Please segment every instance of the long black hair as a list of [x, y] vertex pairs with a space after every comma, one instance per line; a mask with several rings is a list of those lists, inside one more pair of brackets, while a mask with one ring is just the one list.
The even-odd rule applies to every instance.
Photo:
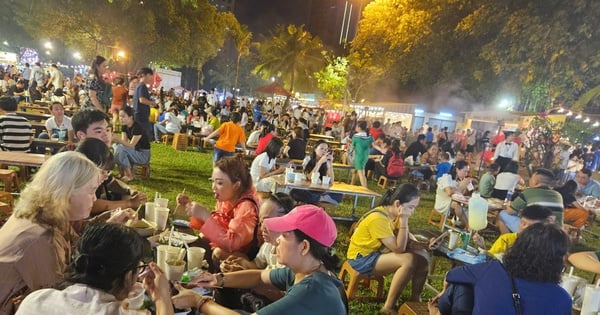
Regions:
[[106, 61], [106, 58], [103, 57], [98, 55], [94, 59], [91, 66], [91, 72], [95, 77], [96, 79], [102, 83], [104, 83], [104, 79], [100, 73], [100, 71], [99, 69], [101, 64]]
[[108, 292], [118, 292], [126, 289], [125, 275], [131, 271], [132, 276], [136, 275], [140, 261], [152, 258], [150, 245], [147, 240], [143, 239], [136, 231], [123, 225], [100, 223], [88, 225], [78, 243], [72, 272], [66, 276], [63, 284], [72, 283], [79, 283]]
[[114, 156], [107, 145], [101, 140], [94, 138], [88, 137], [81, 141], [77, 146], [76, 151], [84, 154], [87, 158], [93, 162], [100, 168], [104, 170], [113, 170], [115, 163]]
[[402, 204], [407, 203], [416, 198], [420, 196], [418, 188], [412, 184], [408, 183], [404, 183], [406, 184], [402, 184], [395, 188], [388, 189], [382, 198], [379, 206], [387, 206], [392, 205], [397, 200]]
[[[305, 165], [304, 172], [306, 173], [311, 171], [315, 167], [318, 160], [316, 153], [316, 149], [322, 144], [327, 144], [325, 140], [318, 140], [314, 145], [311, 153], [309, 162]], [[318, 171], [321, 175], [321, 177], [327, 175], [327, 163], [323, 163], [319, 169]]]
[[536, 282], [543, 282], [558, 283], [561, 278], [561, 273], [564, 266], [564, 258], [567, 252], [568, 244], [568, 237], [560, 228], [553, 224], [536, 223], [526, 228], [522, 231], [513, 246], [508, 249], [503, 257], [504, 266], [510, 275], [514, 277]]
[[269, 163], [272, 159], [275, 159], [280, 153], [283, 146], [283, 141], [277, 137], [275, 137], [270, 140], [265, 149], [265, 153], [266, 152], [269, 159]]
[[324, 267], [328, 270], [331, 271], [337, 270], [340, 266], [340, 260], [333, 250], [321, 244], [303, 232], [298, 229], [293, 230], [293, 231], [299, 243], [306, 239], [310, 245], [309, 253], [316, 259], [322, 262]]

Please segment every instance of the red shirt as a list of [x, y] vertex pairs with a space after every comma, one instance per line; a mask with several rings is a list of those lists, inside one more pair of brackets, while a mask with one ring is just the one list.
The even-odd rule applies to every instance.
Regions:
[[268, 134], [261, 138], [260, 137], [256, 149], [254, 153], [256, 155], [258, 155], [265, 151], [266, 148], [271, 139], [272, 139], [276, 136], [273, 133], [269, 132]]
[[376, 140], [378, 139], [380, 135], [384, 134], [383, 130], [380, 128], [373, 128], [369, 129], [370, 136], [372, 136], [374, 140]]

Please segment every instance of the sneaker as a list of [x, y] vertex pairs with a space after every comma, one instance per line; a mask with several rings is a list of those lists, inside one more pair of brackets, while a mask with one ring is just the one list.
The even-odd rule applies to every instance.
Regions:
[[336, 205], [340, 204], [339, 203], [339, 202], [335, 200], [329, 195], [326, 194], [321, 196], [319, 201], [322, 202], [331, 204]]

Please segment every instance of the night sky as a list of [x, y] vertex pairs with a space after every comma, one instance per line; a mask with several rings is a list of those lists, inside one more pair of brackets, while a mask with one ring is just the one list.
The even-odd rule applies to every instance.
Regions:
[[234, 12], [240, 23], [247, 25], [258, 39], [259, 34], [268, 35], [271, 30], [278, 24], [286, 25], [291, 24], [307, 24], [309, 10], [312, 0], [237, 0], [235, 4], [235, 10]]

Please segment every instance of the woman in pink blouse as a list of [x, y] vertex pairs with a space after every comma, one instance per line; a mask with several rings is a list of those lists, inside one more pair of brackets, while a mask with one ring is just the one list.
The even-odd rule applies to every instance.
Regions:
[[212, 187], [215, 199], [217, 199], [216, 210], [212, 212], [204, 206], [192, 201], [187, 195], [179, 194], [177, 198], [178, 206], [184, 207], [191, 218], [191, 227], [199, 230], [210, 243], [213, 250], [213, 258], [220, 261], [226, 259], [229, 255], [237, 253], [247, 256], [249, 259], [253, 259], [257, 252], [261, 242], [257, 236], [258, 216], [258, 209], [260, 205], [260, 198], [256, 195], [256, 191], [253, 186], [251, 177], [245, 163], [239, 157], [225, 157], [216, 162], [212, 175]]

